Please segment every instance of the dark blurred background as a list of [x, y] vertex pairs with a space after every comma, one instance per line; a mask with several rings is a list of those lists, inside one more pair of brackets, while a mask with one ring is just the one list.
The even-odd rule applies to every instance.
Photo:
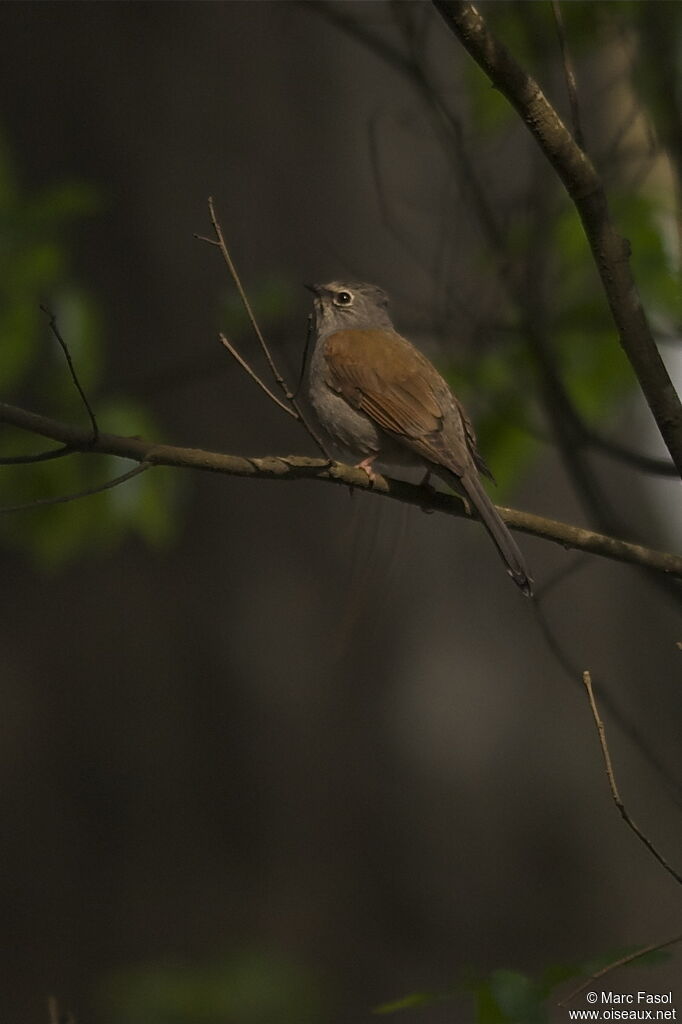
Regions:
[[[679, 892], [622, 821], [612, 803], [579, 673], [591, 668], [625, 805], [662, 851], [680, 867], [679, 590], [631, 568], [522, 537], [553, 635], [575, 671], [562, 667], [479, 526], [312, 483], [269, 483], [158, 469], [105, 495], [1, 518], [3, 601], [0, 739], [2, 1022], [46, 1022], [49, 994], [81, 1024], [369, 1022], [372, 1007], [417, 992], [454, 990], [453, 999], [403, 1016], [430, 1022], [472, 1019], [471, 987], [503, 969], [532, 977], [665, 938], [679, 930]], [[395, 321], [448, 375], [478, 425], [481, 447], [498, 480], [496, 500], [670, 550], [680, 541], [679, 484], [612, 457], [602, 440], [660, 459], [666, 455], [620, 350], [576, 214], [527, 133], [426, 3], [280, 3], [6, 3], [0, 4], [2, 257], [0, 364], [4, 399], [79, 423], [85, 416], [38, 303], [54, 310], [103, 429], [238, 454], [315, 454], [308, 437], [256, 389], [216, 340], [220, 328], [260, 367], [258, 354], [218, 252], [192, 235], [210, 233], [206, 198], [213, 194], [232, 251], [276, 357], [293, 383], [300, 365], [310, 301], [300, 282], [343, 277], [378, 282], [390, 292]], [[565, 33], [576, 65], [585, 143], [603, 176], [666, 361], [679, 378], [678, 4], [564, 4]], [[481, 5], [492, 26], [536, 76], [564, 116], [569, 116], [557, 29], [549, 3]], [[3, 504], [78, 491], [128, 468], [114, 459], [78, 457], [3, 470]], [[680, 952], [660, 965], [623, 971], [603, 988], [668, 992], [680, 976]], [[2, 455], [41, 450], [45, 443], [3, 428]]]

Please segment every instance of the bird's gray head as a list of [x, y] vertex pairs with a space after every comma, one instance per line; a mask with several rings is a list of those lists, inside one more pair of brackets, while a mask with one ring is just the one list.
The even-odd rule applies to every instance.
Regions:
[[393, 326], [387, 311], [388, 298], [385, 292], [377, 286], [365, 283], [348, 283], [335, 281], [324, 285], [309, 285], [305, 286], [315, 295], [314, 303], [316, 332], [318, 339], [340, 330], [383, 328], [393, 330]]

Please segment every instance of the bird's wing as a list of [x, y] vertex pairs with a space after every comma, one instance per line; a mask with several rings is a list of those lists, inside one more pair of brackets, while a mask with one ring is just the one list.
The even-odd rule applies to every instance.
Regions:
[[446, 412], [443, 404], [456, 402], [439, 373], [420, 352], [398, 334], [382, 330], [356, 330], [337, 331], [326, 339], [324, 352], [326, 361], [326, 383], [351, 405], [365, 413], [381, 428], [429, 461], [446, 466], [461, 475], [467, 462], [468, 431], [459, 413], [455, 438], [449, 429], [444, 436], [443, 425]]

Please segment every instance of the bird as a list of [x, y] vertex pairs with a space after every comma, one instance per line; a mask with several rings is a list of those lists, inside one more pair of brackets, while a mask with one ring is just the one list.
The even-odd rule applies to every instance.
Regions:
[[374, 481], [374, 460], [402, 467], [421, 467], [425, 472], [423, 484], [434, 474], [473, 505], [511, 576], [525, 595], [532, 596], [533, 582], [521, 552], [482, 484], [481, 474], [493, 478], [478, 450], [473, 423], [441, 374], [422, 352], [396, 331], [388, 312], [388, 295], [375, 284], [335, 282], [304, 286], [314, 293], [312, 343], [307, 382], [308, 396], [319, 425], [332, 442], [360, 460], [357, 464]]

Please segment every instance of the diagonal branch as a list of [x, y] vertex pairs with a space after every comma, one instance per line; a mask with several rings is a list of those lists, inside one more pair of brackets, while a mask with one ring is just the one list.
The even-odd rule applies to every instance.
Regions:
[[215, 232], [218, 246], [232, 278], [253, 330], [255, 334], [275, 380], [283, 391], [287, 399], [291, 400], [291, 395], [288, 388], [275, 363], [269, 348], [261, 331], [226, 243], [221, 226], [217, 218], [213, 197], [209, 197], [208, 202], [211, 222]]
[[62, 335], [57, 323], [56, 315], [42, 304], [40, 308], [49, 318], [49, 327], [62, 350], [74, 385], [83, 403], [92, 427], [92, 439], [94, 443], [97, 439], [98, 433], [98, 426], [95, 415], [79, 379], [68, 347]]
[[280, 408], [284, 408], [302, 425], [323, 455], [327, 454], [325, 446], [305, 418], [294, 393], [290, 391], [276, 364], [266, 340], [260, 328], [227, 245], [222, 228], [217, 216], [213, 197], [209, 197], [208, 202], [210, 218], [216, 238], [216, 242], [235, 286], [252, 328], [275, 381], [283, 393], [290, 408], [276, 398], [247, 363], [226, 340], [224, 335], [220, 335], [223, 344], [248, 374]]
[[593, 973], [583, 982], [560, 1000], [558, 1006], [564, 1007], [597, 980], [616, 969], [629, 964], [644, 956], [667, 948], [682, 941], [682, 932], [664, 941], [650, 944], [635, 951], [619, 958]]
[[580, 216], [623, 348], [630, 362], [671, 456], [682, 477], [682, 405], [653, 339], [629, 263], [630, 245], [614, 228], [602, 183], [591, 161], [576, 142], [532, 76], [525, 71], [502, 43], [490, 31], [484, 19], [475, 6], [462, 0], [433, 0], [434, 5], [449, 28], [500, 91], [515, 108], [561, 179]]
[[[0, 421], [35, 434], [68, 444], [74, 451], [115, 455], [151, 465], [163, 465], [258, 479], [279, 480], [317, 480], [364, 490], [425, 509], [463, 518], [474, 518], [460, 498], [380, 475], [371, 482], [363, 470], [326, 459], [293, 456], [247, 457], [153, 443], [142, 439], [101, 433], [94, 443], [88, 430], [59, 422], [18, 407], [0, 403]], [[526, 512], [497, 506], [499, 514], [512, 529], [560, 544], [564, 548], [577, 550], [633, 565], [641, 566], [682, 580], [682, 556], [658, 551], [579, 527]]]
[[298, 420], [298, 416], [292, 407], [286, 404], [273, 393], [257, 374], [236, 348], [221, 331], [219, 337], [222, 344], [246, 373], [264, 392], [279, 408], [289, 415]]
[[71, 448], [66, 445], [56, 449], [52, 449], [32, 454], [13, 456], [0, 457], [0, 465], [22, 465], [48, 461], [60, 458], [71, 453]]
[[137, 466], [103, 483], [78, 492], [52, 497], [48, 497], [10, 506], [0, 506], [0, 514], [31, 510], [37, 507], [41, 507], [67, 503], [97, 494], [116, 487], [132, 478], [136, 477], [150, 468], [150, 464], [146, 462], [140, 462]]
[[[95, 441], [98, 434], [98, 427], [95, 415], [77, 374], [68, 346], [62, 335], [57, 323], [56, 315], [41, 303], [40, 308], [49, 318], [48, 326], [61, 348], [73, 383], [84, 405], [92, 427], [92, 436]], [[66, 445], [59, 448], [30, 454], [0, 457], [0, 465], [13, 465], [28, 464], [49, 461], [71, 454], [70, 446]]]
[[594, 696], [590, 671], [583, 671], [583, 682], [586, 689], [590, 707], [598, 734], [606, 773], [612, 798], [623, 820], [661, 865], [678, 883], [682, 885], [682, 876], [674, 869], [657, 849], [650, 839], [632, 819], [621, 798], [617, 785], [606, 738], [605, 728], [599, 713]]

